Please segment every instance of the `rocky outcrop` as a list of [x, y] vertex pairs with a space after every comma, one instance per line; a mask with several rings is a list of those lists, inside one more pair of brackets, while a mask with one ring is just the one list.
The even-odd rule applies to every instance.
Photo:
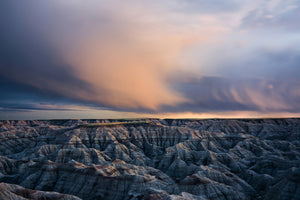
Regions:
[[0, 180], [1, 184], [0, 198], [4, 199], [9, 196], [13, 199], [77, 199], [151, 199], [198, 199], [202, 200], [275, 199], [300, 199], [300, 177], [299, 173], [300, 165], [300, 119], [260, 119], [238, 120], [204, 120], [142, 119], [126, 124], [126, 119], [118, 124], [118, 120], [49, 120], [23, 121], [19, 120], [0, 121]]
[[54, 200], [81, 200], [81, 199], [72, 195], [61, 194], [56, 192], [47, 192], [34, 190], [28, 189], [25, 188], [17, 185], [12, 184], [0, 183], [0, 199], [5, 200], [30, 200], [45, 200], [49, 199]]

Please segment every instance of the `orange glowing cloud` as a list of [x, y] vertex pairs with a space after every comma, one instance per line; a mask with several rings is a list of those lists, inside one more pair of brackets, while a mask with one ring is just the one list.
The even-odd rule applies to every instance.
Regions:
[[93, 93], [88, 97], [93, 101], [102, 103], [109, 106], [120, 107], [126, 107], [135, 108], [142, 107], [150, 109], [156, 109], [163, 104], [173, 105], [185, 101], [185, 99], [175, 92], [168, 88], [165, 79], [168, 74], [176, 65], [175, 61], [182, 45], [176, 37], [170, 37], [161, 34], [159, 39], [153, 35], [145, 41], [143, 38], [136, 39], [136, 33], [130, 32], [131, 38], [121, 41], [117, 41], [113, 38], [108, 38], [104, 41], [100, 38], [88, 38], [82, 46], [74, 51], [68, 52], [68, 60], [71, 65], [75, 67], [78, 76], [83, 80], [91, 84], [94, 88]]
[[[175, 28], [161, 20], [159, 16], [155, 16], [155, 9], [151, 10], [149, 6], [147, 11], [144, 6], [132, 8], [122, 2], [123, 11], [110, 7], [106, 12], [106, 21], [109, 21], [109, 25], [105, 24], [84, 24], [87, 31], [83, 32], [76, 26], [70, 29], [77, 30], [76, 39], [71, 36], [67, 35], [64, 42], [65, 46], [61, 47], [64, 59], [66, 59], [68, 64], [74, 69], [78, 78], [86, 82], [92, 86], [92, 92], [87, 95], [85, 91], [77, 91], [77, 95], [82, 99], [108, 106], [120, 108], [143, 108], [153, 110], [157, 110], [160, 106], [167, 105], [173, 106], [180, 103], [189, 101], [178, 93], [170, 88], [167, 82], [167, 78], [171, 73], [177, 69], [180, 61], [181, 51], [188, 46], [206, 39], [216, 32], [215, 26], [210, 32], [206, 30], [202, 34], [197, 31], [186, 28]], [[87, 16], [80, 16], [78, 21], [89, 19], [91, 16], [100, 21], [102, 16], [97, 14], [103, 10], [100, 6], [96, 13], [88, 13]], [[136, 16], [144, 17], [143, 22], [138, 18], [132, 18]]]

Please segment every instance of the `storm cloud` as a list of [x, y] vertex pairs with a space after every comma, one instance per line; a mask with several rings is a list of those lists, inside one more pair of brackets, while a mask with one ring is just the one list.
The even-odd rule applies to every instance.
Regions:
[[80, 109], [85, 106], [89, 109], [107, 109], [115, 111], [158, 114], [191, 112], [195, 113], [240, 111], [300, 113], [300, 108], [300, 58], [300, 44], [298, 19], [300, 15], [299, 1], [246, 1], [189, 1], [185, 0], [167, 1], [130, 0], [125, 2], [120, 0], [114, 1], [84, 1], [80, 0], [68, 1], [23, 1], [5, 0], [0, 2], [0, 21], [1, 25], [0, 40], [0, 113], [21, 110], [45, 110], [64, 111]]
[[63, 3], [56, 1], [50, 3], [30, 1], [25, 3], [13, 2], [4, 6], [8, 11], [3, 14], [4, 32], [1, 38], [1, 66], [2, 76], [37, 89], [73, 99], [86, 101], [114, 107], [144, 108], [155, 109], [161, 104], [174, 104], [186, 100], [170, 88], [164, 83], [164, 76], [171, 70], [180, 48], [184, 45], [183, 38], [167, 31], [156, 30], [149, 23], [150, 27], [135, 20], [126, 19], [134, 16], [140, 10], [128, 6], [124, 3], [119, 2], [125, 11], [120, 11], [113, 3], [107, 4], [103, 9], [102, 4], [106, 2], [94, 2], [82, 8], [82, 2], [71, 2]]

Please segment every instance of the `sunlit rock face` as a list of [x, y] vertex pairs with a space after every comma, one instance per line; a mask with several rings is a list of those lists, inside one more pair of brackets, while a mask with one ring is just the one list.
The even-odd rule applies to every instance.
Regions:
[[248, 200], [252, 199], [269, 200], [295, 200], [300, 199], [300, 119], [214, 120], [198, 120], [147, 119], [132, 122], [124, 120], [120, 123], [116, 120], [59, 120], [37, 121], [0, 121], [0, 183], [0, 199], [84, 199], [88, 200], [97, 199], [178, 199], [217, 200]]

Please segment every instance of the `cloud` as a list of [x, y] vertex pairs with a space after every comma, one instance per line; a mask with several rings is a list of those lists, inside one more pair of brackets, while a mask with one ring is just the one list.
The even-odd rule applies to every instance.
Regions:
[[275, 0], [271, 1], [260, 1], [258, 6], [252, 10], [243, 18], [241, 26], [247, 29], [252, 28], [261, 29], [265, 29], [266, 27], [274, 29], [281, 29], [285, 31], [299, 31], [300, 26], [298, 22], [298, 18], [300, 17], [300, 11], [299, 0], [292, 0], [288, 1], [280, 0]]
[[155, 0], [157, 1], [152, 1], [171, 10], [178, 12], [183, 12], [189, 14], [195, 14], [199, 13], [204, 14], [226, 13], [236, 11], [240, 9], [247, 0], [227, 0], [229, 1], [215, 0], [208, 1], [202, 0], [177, 0], [161, 1]]
[[[299, 39], [297, 20], [299, 12], [296, 1], [267, 1], [257, 4], [258, 1], [187, 1], [182, 0], [168, 1], [150, 1], [146, 0], [112, 1], [103, 0], [95, 1], [76, 0], [72, 1], [37, 1], [30, 0], [21, 2], [13, 1], [0, 1], [0, 21], [2, 25], [0, 35], [0, 93], [0, 106], [7, 109], [58, 110], [69, 104], [85, 105], [89, 109], [106, 108], [117, 111], [145, 112], [158, 114], [164, 112], [227, 112], [231, 111], [272, 112], [299, 112]], [[44, 101], [48, 106], [35, 106]], [[60, 102], [63, 106], [57, 109]]]
[[79, 110], [78, 108], [74, 108], [64, 105], [43, 104], [39, 103], [35, 104], [36, 103], [25, 103], [21, 104], [19, 103], [13, 104], [15, 103], [10, 103], [8, 104], [2, 104], [1, 108], [0, 106], [0, 110], [1, 112], [5, 112], [10, 111], [8, 112], [15, 111], [43, 111], [47, 110], [56, 111], [72, 111]]
[[[160, 20], [143, 7], [128, 5], [120, 0], [117, 4], [104, 1], [86, 3], [82, 1], [75, 1], [63, 2], [59, 1], [45, 2], [29, 1], [25, 3], [8, 2], [1, 3], [9, 10], [1, 15], [4, 25], [1, 39], [1, 66], [2, 76], [41, 91], [55, 95], [118, 108], [142, 108], [154, 110], [165, 104], [174, 105], [187, 100], [170, 88], [165, 81], [165, 77], [176, 67], [176, 60], [179, 53], [185, 45], [188, 38], [164, 27]], [[145, 17], [143, 23], [139, 22], [139, 17]]]
[[266, 45], [265, 47], [256, 47], [249, 51], [250, 47], [246, 50], [241, 49], [238, 53], [237, 51], [235, 56], [229, 58], [225, 56], [218, 59], [224, 64], [218, 68], [218, 72], [223, 76], [227, 77], [254, 78], [258, 78], [286, 80], [299, 80], [300, 72], [299, 64], [300, 60], [300, 51], [296, 45], [286, 48], [281, 45], [281, 47], [277, 49], [271, 46]]
[[205, 113], [210, 112], [218, 112], [239, 111], [272, 112], [283, 112], [300, 113], [300, 92], [299, 87], [300, 81], [293, 79], [289, 80], [259, 79], [258, 78], [252, 79], [244, 79], [220, 77], [200, 77], [188, 75], [188, 78], [181, 78], [183, 75], [179, 77], [174, 77], [173, 81], [177, 83], [177, 89], [186, 96], [186, 98], [191, 99], [192, 102], [182, 104], [176, 107], [167, 107], [165, 108], [167, 112], [195, 112], [193, 113], [201, 112]]

